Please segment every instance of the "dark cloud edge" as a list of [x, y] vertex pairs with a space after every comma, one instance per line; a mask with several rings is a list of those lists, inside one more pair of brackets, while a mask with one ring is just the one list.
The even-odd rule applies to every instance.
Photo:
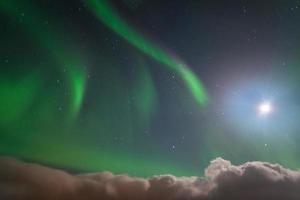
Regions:
[[265, 162], [248, 162], [238, 166], [232, 165], [230, 161], [219, 158], [212, 160], [210, 164], [205, 170], [205, 175], [202, 177], [195, 176], [191, 177], [178, 177], [171, 175], [159, 175], [148, 178], [133, 177], [126, 175], [116, 175], [110, 172], [106, 172], [85, 174], [73, 175], [63, 171], [36, 164], [28, 163], [9, 157], [0, 157], [0, 199], [9, 200], [29, 200], [33, 199], [54, 200], [63, 200], [67, 199], [82, 200], [175, 200], [230, 200], [238, 199], [243, 200], [300, 200], [300, 172], [285, 168], [278, 164], [273, 164]]

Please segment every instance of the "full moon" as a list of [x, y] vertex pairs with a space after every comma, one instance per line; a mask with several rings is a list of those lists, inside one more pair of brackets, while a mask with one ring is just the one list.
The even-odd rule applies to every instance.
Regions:
[[270, 102], [264, 101], [265, 102], [261, 102], [258, 106], [258, 110], [259, 114], [263, 115], [267, 115], [272, 112], [272, 106]]

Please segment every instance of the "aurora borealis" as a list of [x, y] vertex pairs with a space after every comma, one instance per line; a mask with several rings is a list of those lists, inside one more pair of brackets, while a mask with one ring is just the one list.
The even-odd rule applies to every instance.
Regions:
[[[0, 78], [0, 154], [77, 172], [107, 171], [145, 177], [161, 174], [172, 174], [178, 176], [202, 175], [211, 160], [221, 157], [236, 165], [249, 161], [260, 161], [276, 163], [295, 170], [300, 168], [299, 125], [300, 110], [299, 103], [299, 86], [300, 2], [296, 0], [264, 2], [258, 1], [224, 1], [168, 0], [164, 1], [126, 0], [119, 1], [111, 0], [39, 1], [4, 0], [0, 2], [1, 37]], [[257, 105], [265, 101], [272, 101], [272, 113], [262, 117], [257, 111]]]
[[207, 96], [202, 85], [193, 72], [189, 70], [185, 64], [177, 60], [170, 55], [165, 52], [161, 49], [152, 44], [151, 42], [145, 39], [139, 34], [127, 25], [115, 12], [110, 6], [107, 1], [96, 1], [92, 0], [87, 2], [91, 3], [90, 4], [90, 9], [94, 11], [101, 21], [102, 21], [106, 24], [113, 30], [124, 38], [131, 43], [131, 44], [150, 56], [154, 59], [169, 67], [179, 74], [186, 82], [188, 87], [191, 91], [195, 97], [198, 102], [204, 104], [207, 100]]

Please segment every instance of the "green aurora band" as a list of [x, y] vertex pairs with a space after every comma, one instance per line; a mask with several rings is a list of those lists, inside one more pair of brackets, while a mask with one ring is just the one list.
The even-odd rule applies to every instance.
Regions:
[[[24, 35], [30, 39], [31, 43], [36, 43], [41, 49], [46, 50], [46, 58], [54, 62], [48, 65], [37, 64], [36, 62], [14, 63], [26, 55], [14, 55], [13, 60], [2, 69], [9, 71], [9, 74], [0, 73], [0, 111], [1, 115], [0, 120], [0, 154], [11, 155], [56, 166], [85, 171], [107, 170], [117, 173], [127, 173], [142, 176], [150, 176], [155, 174], [168, 173], [180, 175], [193, 175], [199, 173], [195, 169], [191, 170], [183, 166], [167, 161], [158, 155], [150, 160], [145, 158], [143, 154], [127, 153], [121, 150], [116, 150], [93, 143], [91, 138], [83, 136], [87, 131], [75, 123], [82, 104], [86, 86], [86, 75], [85, 66], [78, 53], [74, 52], [74, 47], [68, 43], [63, 32], [58, 30], [54, 22], [44, 23], [51, 18], [29, 3], [14, 0], [0, 1], [0, 12], [24, 31]], [[107, 112], [101, 111], [102, 119], [97, 118], [97, 124], [106, 123], [115, 119], [115, 115], [109, 116], [112, 108], [108, 108], [107, 104], [113, 102], [121, 107], [119, 114], [124, 115], [126, 119], [119, 126], [125, 129], [120, 134], [133, 140], [135, 136], [132, 126], [133, 121], [130, 117], [132, 111], [123, 102], [124, 97], [132, 95], [137, 97], [137, 101], [132, 106], [138, 117], [140, 127], [147, 127], [155, 110], [156, 102], [156, 92], [150, 74], [144, 61], [140, 58], [139, 63], [138, 75], [133, 82], [133, 89], [127, 94], [118, 79], [118, 87], [106, 89], [108, 91], [100, 91], [106, 94], [117, 94], [117, 98], [109, 99], [101, 99]], [[181, 75], [199, 103], [205, 103], [207, 99], [199, 79], [184, 65], [176, 61], [170, 56], [158, 48], [147, 43], [138, 33], [134, 32], [134, 37], [140, 37], [137, 42], [144, 42], [145, 46], [142, 50]], [[44, 89], [47, 76], [47, 67], [60, 74], [68, 92], [67, 96], [57, 89]], [[110, 135], [112, 130], [103, 128], [97, 131], [102, 135]], [[66, 108], [63, 113], [56, 109], [61, 100]], [[24, 13], [22, 23], [19, 23], [20, 13]], [[22, 69], [22, 73], [18, 75], [13, 69]], [[28, 70], [31, 66], [35, 66], [33, 70]], [[68, 100], [64, 101], [64, 95]], [[113, 131], [118, 130], [113, 127]]]
[[[283, 121], [272, 121], [272, 127], [262, 126], [248, 128], [249, 120], [246, 115], [238, 125], [235, 117], [230, 116], [231, 110], [224, 110], [229, 114], [226, 120], [221, 117], [214, 118], [214, 101], [207, 107], [199, 110], [199, 105], [205, 106], [210, 101], [200, 81], [187, 65], [145, 37], [125, 22], [106, 0], [86, 0], [88, 9], [78, 14], [75, 19], [83, 20], [76, 25], [63, 27], [63, 22], [72, 23], [73, 17], [62, 20], [54, 17], [68, 16], [70, 11], [54, 9], [68, 7], [68, 2], [63, 2], [46, 9], [41, 6], [48, 3], [52, 5], [51, 1], [2, 0], [0, 4], [0, 13], [3, 19], [3, 32], [0, 37], [3, 56], [0, 70], [0, 155], [10, 155], [36, 162], [77, 171], [98, 171], [107, 170], [117, 173], [125, 173], [138, 176], [148, 176], [166, 173], [181, 176], [200, 175], [211, 159], [220, 156], [237, 164], [251, 160], [262, 160], [279, 163], [295, 169], [300, 167], [298, 143], [299, 139], [298, 114], [293, 115], [291, 122], [286, 121], [296, 105], [292, 105], [282, 116]], [[179, 92], [170, 94], [182, 97], [188, 93], [192, 98], [179, 98], [168, 108], [161, 111], [171, 111], [160, 114], [160, 100], [170, 100], [160, 96], [146, 56], [154, 60], [165, 70], [176, 74], [181, 79]], [[278, 70], [278, 81], [283, 76], [292, 82], [294, 92], [296, 95], [299, 76], [299, 61], [290, 64], [287, 75]], [[110, 48], [111, 42], [117, 37], [121, 37], [125, 40], [118, 43], [121, 50], [137, 48], [131, 52], [121, 53], [112, 52]], [[98, 33], [93, 20], [93, 27], [83, 24], [94, 16], [109, 28]], [[172, 137], [184, 133], [186, 141], [193, 142], [180, 144]], [[82, 41], [96, 46], [89, 46], [88, 50], [80, 49]], [[91, 34], [91, 38], [76, 38], [77, 34]], [[129, 56], [124, 66], [120, 56]], [[182, 111], [195, 111], [193, 115], [184, 115]], [[167, 125], [177, 119], [179, 126]], [[178, 101], [186, 104], [177, 108]], [[165, 123], [164, 119], [170, 116], [170, 122]], [[107, 41], [99, 35], [113, 39]], [[176, 144], [176, 151], [169, 145]], [[77, 26], [88, 30], [76, 30]], [[125, 68], [128, 64], [134, 72]], [[88, 56], [91, 60], [84, 58], [86, 51]], [[162, 90], [170, 88], [162, 86]], [[103, 42], [100, 46], [96, 41]], [[91, 78], [87, 79], [88, 71]], [[293, 100], [288, 97], [286, 102]], [[184, 117], [187, 121], [181, 123]], [[182, 86], [187, 89], [182, 91]], [[285, 123], [290, 124], [287, 128]]]
[[[48, 51], [49, 55], [56, 61], [59, 68], [57, 70], [61, 71], [62, 74], [65, 74], [65, 78], [70, 89], [69, 116], [70, 119], [74, 120], [80, 108], [84, 94], [85, 83], [86, 75], [83, 69], [84, 64], [79, 59], [78, 61], [79, 56], [74, 52], [72, 52], [71, 48], [60, 44], [63, 39], [60, 35], [64, 35], [57, 31], [51, 31], [55, 28], [44, 22], [43, 20], [48, 18], [42, 14], [28, 3], [20, 1], [10, 0], [12, 1], [0, 1], [0, 11], [8, 15], [13, 21], [19, 21], [20, 12], [25, 13], [24, 18], [22, 25], [29, 37], [31, 37], [32, 41], [36, 41], [40, 46]], [[22, 84], [21, 87], [25, 87]], [[44, 24], [44, 26], [40, 25]]]
[[208, 101], [208, 95], [207, 95], [204, 87], [201, 82], [189, 67], [185, 64], [157, 46], [152, 41], [148, 40], [128, 25], [109, 4], [106, 0], [87, 0], [90, 9], [96, 16], [100, 20], [107, 26], [112, 30], [128, 41], [131, 44], [152, 58], [166, 66], [171, 70], [175, 71], [184, 81], [187, 87], [191, 92], [198, 103], [205, 105]]

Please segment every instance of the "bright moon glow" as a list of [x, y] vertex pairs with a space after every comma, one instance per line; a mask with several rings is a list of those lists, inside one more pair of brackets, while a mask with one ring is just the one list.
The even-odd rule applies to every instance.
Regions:
[[272, 110], [272, 106], [270, 102], [262, 102], [260, 105], [259, 103], [258, 110], [261, 115], [265, 115], [269, 114]]

